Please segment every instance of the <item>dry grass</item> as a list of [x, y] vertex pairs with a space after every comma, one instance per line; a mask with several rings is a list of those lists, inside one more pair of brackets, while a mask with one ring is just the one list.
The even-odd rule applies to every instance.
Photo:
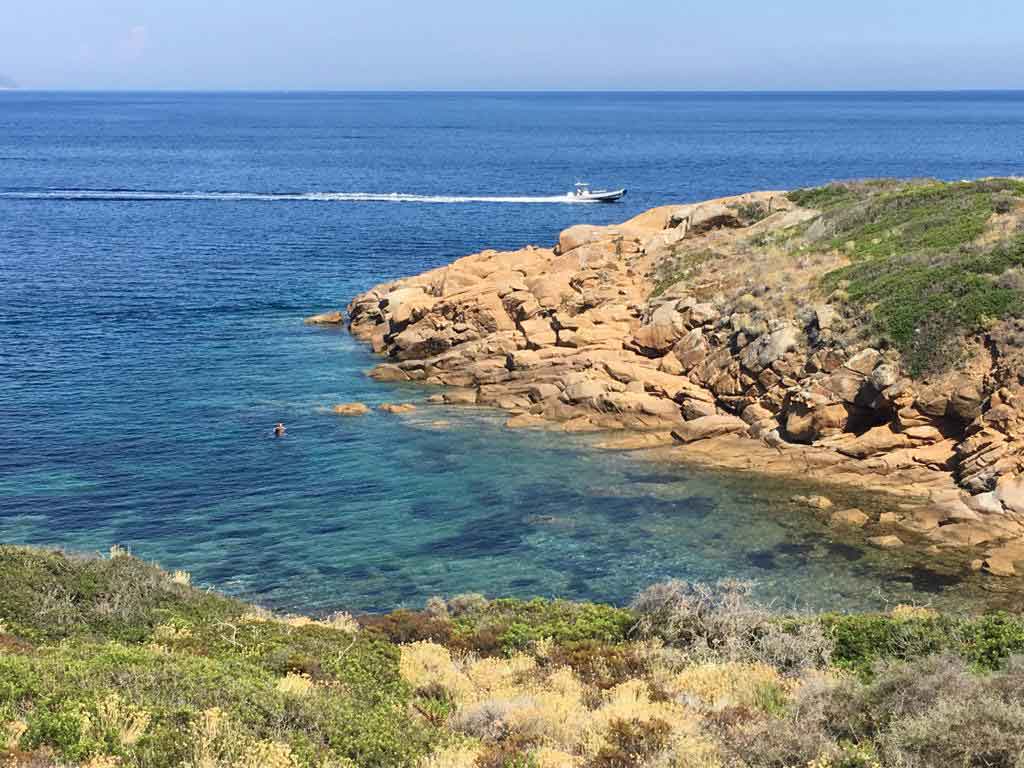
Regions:
[[[676, 701], [657, 696], [645, 679], [630, 680], [603, 692], [583, 682], [570, 668], [540, 666], [532, 655], [516, 654], [509, 658], [454, 657], [449, 650], [432, 642], [417, 642], [403, 647], [400, 668], [403, 677], [417, 690], [442, 688], [451, 699], [453, 710], [447, 723], [452, 731], [489, 743], [512, 739], [534, 746], [533, 759], [540, 765], [573, 767], [584, 764], [610, 745], [609, 736], [614, 724], [621, 721], [642, 723], [663, 722], [670, 724], [668, 748], [674, 754], [701, 758], [687, 765], [709, 765], [715, 749], [700, 735], [699, 718], [693, 709]], [[540, 644], [542, 653], [549, 644]]]
[[85, 728], [92, 725], [98, 736], [109, 732], [114, 734], [121, 745], [127, 747], [134, 746], [145, 733], [151, 721], [152, 717], [150, 713], [127, 702], [117, 693], [112, 693], [96, 703], [96, 723], [91, 725], [85, 717]]
[[308, 695], [314, 687], [314, 684], [308, 675], [289, 672], [287, 675], [279, 680], [276, 686], [277, 690], [289, 696], [302, 697]]
[[747, 664], [735, 662], [696, 664], [677, 674], [665, 687], [673, 697], [683, 698], [704, 709], [718, 710], [738, 706], [760, 709], [777, 700], [786, 689], [786, 684], [775, 669], [763, 664]]
[[4, 746], [7, 751], [15, 750], [18, 746], [21, 738], [27, 729], [27, 724], [21, 720], [15, 720], [6, 724], [3, 730]]
[[224, 712], [216, 708], [203, 711], [191, 727], [188, 734], [190, 755], [182, 768], [296, 768], [298, 764], [289, 745], [267, 740], [254, 740], [244, 735]]
[[420, 764], [420, 768], [475, 768], [482, 749], [478, 746], [457, 744], [441, 748], [429, 756]]

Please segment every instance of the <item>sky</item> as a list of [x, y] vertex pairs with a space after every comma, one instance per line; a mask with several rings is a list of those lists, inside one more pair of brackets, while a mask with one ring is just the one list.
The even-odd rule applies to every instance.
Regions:
[[0, 5], [0, 73], [25, 88], [55, 89], [430, 90], [779, 90], [1024, 88], [1024, 0], [856, 0], [732, 0], [718, 3], [681, 0], [221, 0], [7, 0]]

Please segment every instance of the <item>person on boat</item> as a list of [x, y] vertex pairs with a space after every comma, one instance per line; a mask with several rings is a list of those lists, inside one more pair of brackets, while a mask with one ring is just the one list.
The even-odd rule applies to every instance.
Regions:
[[285, 425], [281, 422], [277, 422], [274, 428], [274, 433], [275, 437], [283, 437], [286, 431]]

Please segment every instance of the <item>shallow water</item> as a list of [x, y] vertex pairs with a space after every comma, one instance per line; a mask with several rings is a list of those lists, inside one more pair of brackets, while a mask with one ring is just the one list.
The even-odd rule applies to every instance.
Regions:
[[[647, 463], [633, 456], [589, 450], [587, 437], [505, 431], [491, 412], [470, 410], [342, 419], [323, 412], [331, 403], [424, 400], [424, 390], [377, 384], [362, 376], [373, 358], [342, 332], [302, 326], [301, 317], [336, 306], [377, 281], [424, 270], [483, 247], [552, 242], [559, 229], [579, 221], [616, 222], [653, 205], [767, 187], [791, 187], [839, 177], [930, 174], [950, 178], [1020, 172], [1024, 96], [1017, 94], [760, 96], [614, 95], [497, 96], [86, 94], [8, 94], [0, 94], [0, 418], [8, 426], [0, 459], [0, 540], [103, 551], [116, 542], [169, 567], [189, 569], [196, 580], [290, 610], [374, 610], [418, 604], [434, 593], [542, 594], [620, 601], [660, 578], [756, 577], [764, 595], [784, 604], [855, 608], [908, 599], [956, 599], [957, 592], [889, 555], [830, 540], [816, 522], [788, 505], [792, 485]], [[623, 205], [595, 206], [479, 200], [560, 196], [578, 174], [632, 187]], [[287, 439], [271, 440], [270, 427], [280, 419], [288, 424]]]

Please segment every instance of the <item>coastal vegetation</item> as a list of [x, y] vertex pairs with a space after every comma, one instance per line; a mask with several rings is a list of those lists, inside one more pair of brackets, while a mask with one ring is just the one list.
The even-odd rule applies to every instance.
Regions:
[[822, 211], [810, 240], [812, 247], [823, 243], [846, 254], [852, 263], [824, 274], [822, 284], [827, 292], [842, 290], [849, 304], [868, 322], [881, 343], [891, 343], [900, 349], [914, 374], [942, 371], [957, 362], [963, 336], [985, 330], [1002, 319], [1024, 315], [1024, 284], [1019, 271], [1024, 262], [1024, 230], [1014, 216], [1011, 227], [989, 229], [994, 217], [1011, 217], [1024, 207], [1024, 182], [1004, 178], [962, 183], [877, 181], [831, 185], [823, 188], [794, 191], [788, 195], [793, 202]]
[[0, 764], [26, 766], [327, 766], [453, 768], [813, 767], [924, 766], [1020, 766], [1024, 740], [1024, 620], [1011, 614], [954, 616], [905, 605], [877, 614], [778, 615], [755, 603], [748, 584], [727, 581], [713, 586], [670, 582], [649, 587], [626, 608], [553, 600], [488, 600], [478, 595], [431, 599], [425, 609], [354, 618], [344, 613], [318, 619], [275, 614], [195, 586], [183, 572], [169, 573], [116, 549], [104, 558], [5, 546], [0, 558]]

